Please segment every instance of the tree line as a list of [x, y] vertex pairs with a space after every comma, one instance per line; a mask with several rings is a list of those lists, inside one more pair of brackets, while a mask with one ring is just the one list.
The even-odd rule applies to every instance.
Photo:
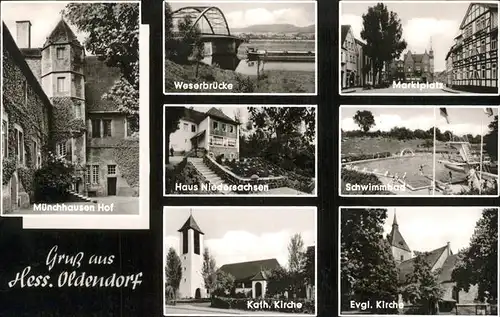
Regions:
[[[361, 137], [365, 136], [372, 137], [386, 137], [401, 140], [420, 139], [425, 140], [424, 147], [433, 147], [434, 127], [427, 130], [418, 129], [412, 130], [405, 127], [395, 127], [388, 131], [369, 131], [376, 126], [375, 119], [371, 111], [365, 110], [359, 110], [353, 115], [353, 120], [361, 130], [355, 131], [347, 131], [341, 130], [342, 137]], [[485, 150], [495, 161], [498, 157], [498, 116], [495, 114], [493, 121], [488, 124], [488, 131], [483, 137], [483, 145]], [[436, 127], [435, 132], [437, 141], [445, 142], [464, 139], [473, 144], [480, 144], [481, 140], [481, 135], [476, 135], [468, 134], [459, 136], [448, 130], [442, 131]]]

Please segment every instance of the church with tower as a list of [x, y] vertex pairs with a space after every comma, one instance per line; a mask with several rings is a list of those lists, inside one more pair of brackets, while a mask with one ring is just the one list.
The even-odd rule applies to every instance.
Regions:
[[[204, 241], [205, 235], [191, 213], [186, 221], [177, 231], [179, 234], [179, 255], [181, 263], [181, 270], [182, 274], [178, 290], [179, 298], [205, 298], [210, 296], [209, 290], [205, 286], [204, 279], [202, 274], [203, 262], [203, 254], [205, 247]], [[276, 258], [265, 259], [233, 263], [225, 263], [217, 269], [234, 277], [234, 293], [242, 293], [247, 298], [265, 298], [268, 279], [270, 271], [279, 268], [280, 264]], [[306, 295], [308, 299], [314, 299], [315, 295], [315, 290], [314, 285], [306, 285]], [[315, 252], [314, 246], [307, 247], [308, 252]]]
[[[84, 48], [67, 22], [61, 17], [40, 48], [31, 46], [32, 24], [29, 20], [17, 21], [15, 38], [3, 22], [3, 72], [2, 117], [3, 201], [4, 212], [29, 207], [33, 198], [33, 174], [47, 160], [49, 155], [55, 155], [74, 165], [74, 182], [69, 194], [76, 201], [90, 201], [89, 196], [138, 196], [138, 180], [131, 175], [138, 170], [138, 140], [132, 133], [128, 115], [120, 110], [120, 106], [105, 96], [122, 75], [120, 69], [108, 66], [100, 56], [87, 56]], [[136, 154], [137, 160], [132, 159]]]
[[[446, 309], [446, 307], [451, 307], [449, 303], [465, 304], [474, 303], [477, 296], [477, 285], [473, 285], [468, 292], [462, 290], [458, 291], [455, 286], [456, 284], [452, 278], [452, 273], [457, 264], [458, 259], [458, 255], [453, 253], [450, 247], [450, 242], [437, 249], [429, 251], [416, 251], [412, 251], [406, 242], [400, 230], [396, 215], [396, 211], [394, 211], [394, 216], [391, 231], [387, 237], [393, 257], [399, 272], [399, 282], [404, 285], [414, 270], [414, 264], [416, 256], [420, 254], [425, 257], [425, 261], [430, 265], [432, 271], [437, 272], [438, 276], [438, 281], [444, 293], [440, 303], [440, 310]], [[402, 302], [401, 295], [399, 301]]]

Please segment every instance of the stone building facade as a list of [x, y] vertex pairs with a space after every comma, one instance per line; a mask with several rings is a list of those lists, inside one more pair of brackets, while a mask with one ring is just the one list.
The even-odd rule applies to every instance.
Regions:
[[[4, 85], [3, 93], [4, 107], [3, 112], [8, 121], [13, 115], [8, 99], [22, 96], [26, 93], [18, 88], [26, 86], [38, 96], [39, 100], [30, 106], [30, 111], [37, 109], [45, 109], [44, 120], [48, 124], [32, 123], [37, 130], [43, 129], [47, 137], [40, 138], [40, 144], [34, 145], [40, 153], [40, 159], [34, 168], [40, 167], [43, 162], [43, 157], [50, 152], [64, 158], [74, 166], [75, 181], [73, 185], [72, 192], [85, 196], [96, 196], [119, 195], [129, 196], [138, 194], [138, 166], [139, 149], [138, 139], [133, 136], [129, 129], [127, 115], [121, 111], [119, 105], [103, 97], [121, 76], [120, 69], [107, 66], [103, 60], [95, 56], [85, 56], [85, 50], [68, 24], [62, 18], [40, 48], [31, 48], [31, 21], [16, 21], [16, 41], [12, 36], [7, 26], [3, 24], [3, 55], [4, 71], [3, 75]], [[31, 199], [24, 199], [20, 202], [7, 204], [6, 210], [28, 206]], [[4, 173], [4, 182], [16, 182], [16, 177]], [[25, 143], [31, 142], [31, 134]], [[16, 93], [11, 93], [12, 88]]]
[[342, 25], [341, 28], [341, 87], [342, 89], [356, 86], [356, 81], [358, 69], [357, 63], [358, 57], [358, 51], [354, 35], [353, 34], [351, 25]]

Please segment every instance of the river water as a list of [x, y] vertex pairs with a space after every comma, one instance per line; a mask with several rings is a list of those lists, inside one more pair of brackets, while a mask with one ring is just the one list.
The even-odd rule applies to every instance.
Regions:
[[[250, 43], [245, 43], [241, 44], [238, 50], [238, 56], [229, 56], [207, 57], [202, 60], [203, 63], [210, 65], [216, 65], [223, 69], [232, 70], [245, 75], [257, 75], [257, 71], [258, 63], [255, 61], [248, 61], [246, 57], [246, 50], [249, 48], [254, 48], [260, 50], [276, 50], [299, 51], [315, 51], [315, 41], [291, 41], [269, 40], [251, 40]], [[316, 62], [293, 62], [289, 61], [285, 62], [269, 61], [259, 63], [260, 70], [300, 71], [309, 72], [315, 72], [316, 68]]]

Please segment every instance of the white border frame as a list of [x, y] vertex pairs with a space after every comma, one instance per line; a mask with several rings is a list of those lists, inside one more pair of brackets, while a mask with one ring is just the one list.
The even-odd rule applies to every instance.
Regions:
[[[150, 165], [149, 152], [149, 35], [149, 25], [142, 25], [142, 8], [141, 1], [64, 1], [10, 1], [1, 3], [1, 6], [12, 4], [58, 4], [81, 3], [126, 3], [131, 4], [135, 3], [139, 5], [139, 107], [140, 111], [139, 122], [140, 126], [139, 135], [139, 182], [138, 213], [130, 215], [118, 214], [73, 214], [69, 215], [61, 214], [27, 214], [21, 213], [3, 214], [3, 198], [0, 203], [0, 216], [8, 218], [13, 217], [23, 217], [23, 229], [149, 229], [150, 208], [149, 203], [149, 170]], [[0, 95], [3, 94], [3, 59], [0, 65]], [[0, 45], [3, 55], [3, 36], [0, 40]], [[3, 171], [0, 167], [0, 180], [3, 176]], [[3, 110], [3, 98], [0, 106]], [[3, 185], [0, 194], [3, 197]], [[4, 115], [0, 114], [0, 122]], [[0, 28], [3, 32], [3, 22]]]
[[[467, 208], [490, 209], [497, 209], [497, 215], [500, 211], [500, 207], [496, 206], [428, 206], [403, 206], [405, 205], [397, 206], [392, 206], [388, 207], [380, 206], [338, 206], [338, 252], [337, 257], [338, 271], [337, 275], [338, 293], [337, 297], [338, 305], [337, 311], [339, 316], [359, 317], [361, 314], [342, 314], [341, 311], [341, 275], [341, 214], [345, 208], [354, 209], [364, 209], [377, 208], [381, 209], [400, 208], [433, 208], [437, 209], [442, 208]], [[363, 314], [362, 314], [361, 316], [395, 316], [393, 315]], [[500, 293], [500, 282], [498, 282], [498, 277], [500, 277], [500, 272], [497, 272], [497, 288]], [[428, 316], [440, 316], [438, 315], [406, 315], [409, 316], [417, 316], [421, 317]], [[500, 255], [497, 255], [497, 263], [500, 262]], [[500, 248], [500, 244], [497, 240], [497, 249]], [[460, 315], [463, 316], [477, 316], [475, 315]], [[500, 228], [500, 224], [499, 222], [497, 231]]]
[[[317, 1], [313, 0], [287, 1], [264, 1], [260, 0], [254, 1], [227, 1], [219, 0], [215, 2], [207, 0], [192, 1], [180, 0], [164, 1], [162, 7], [162, 42], [163, 46], [162, 50], [163, 54], [163, 60], [162, 64], [163, 68], [162, 72], [163, 76], [162, 82], [164, 95], [239, 95], [246, 95], [257, 96], [261, 95], [265, 96], [269, 95], [278, 96], [316, 96], [318, 93], [318, 49], [318, 18]], [[278, 92], [264, 93], [248, 93], [226, 92], [205, 92], [201, 91], [185, 92], [177, 92], [167, 91], [165, 86], [166, 82], [165, 61], [165, 47], [164, 43], [165, 35], [165, 3], [184, 3], [186, 6], [195, 4], [216, 6], [219, 4], [258, 3], [288, 4], [287, 3], [293, 4], [302, 3], [314, 4], [315, 24], [315, 88], [313, 93], [282, 93]]]
[[[346, 93], [342, 93], [341, 70], [341, 57], [342, 43], [340, 43], [341, 39], [341, 26], [342, 6], [344, 3], [349, 4], [360, 4], [375, 5], [379, 2], [386, 3], [411, 4], [417, 3], [434, 4], [454, 4], [458, 3], [462, 4], [466, 3], [471, 4], [476, 3], [480, 4], [485, 3], [492, 4], [496, 4], [498, 9], [499, 1], [480, 1], [476, 2], [472, 1], [442, 1], [444, 0], [436, 1], [430, 1], [408, 0], [404, 1], [390, 0], [377, 1], [357, 0], [345, 0], [343, 1], [339, 1], [339, 13], [338, 37], [339, 41], [337, 66], [339, 67], [338, 72], [338, 83], [339, 81], [338, 90], [340, 96], [376, 96], [380, 97], [385, 96], [444, 96], [448, 97], [457, 96], [500, 96], [500, 76], [498, 75], [500, 68], [497, 58], [497, 93], [466, 93], [468, 92], [460, 93], [426, 93], [424, 92], [419, 94], [415, 93], [358, 93], [360, 92]], [[498, 24], [500, 24], [500, 17], [498, 17]], [[497, 45], [497, 55], [498, 57], [498, 43]], [[497, 37], [497, 43], [498, 41], [498, 35]]]
[[[342, 124], [341, 126], [342, 118], [342, 108], [351, 108], [358, 109], [363, 108], [367, 110], [371, 108], [381, 108], [388, 109], [393, 108], [395, 109], [402, 108], [406, 109], [411, 108], [417, 108], [433, 110], [434, 112], [434, 119], [433, 124], [436, 125], [438, 117], [435, 110], [440, 107], [465, 109], [465, 108], [481, 110], [486, 107], [494, 108], [498, 111], [496, 115], [500, 115], [500, 106], [496, 105], [495, 106], [479, 105], [474, 106], [466, 105], [462, 106], [456, 105], [407, 105], [403, 106], [387, 105], [340, 105], [338, 109], [339, 113], [338, 147], [338, 171], [339, 175], [338, 182], [338, 195], [342, 197], [393, 197], [391, 198], [410, 197], [420, 198], [424, 197], [428, 198], [433, 197], [458, 198], [497, 198], [500, 194], [500, 185], [498, 189], [497, 195], [442, 195], [438, 194], [420, 195], [373, 195], [362, 195], [356, 194], [350, 195], [346, 194], [342, 194], [342, 188], [341, 184], [342, 176], [342, 164], [341, 159], [342, 151]], [[497, 183], [500, 184], [500, 173], [497, 176]], [[487, 133], [487, 131], [483, 131], [483, 133]], [[498, 143], [500, 147], [500, 139]]]
[[[163, 158], [162, 162], [163, 166], [162, 170], [163, 174], [162, 178], [163, 180], [163, 196], [166, 197], [258, 197], [262, 198], [267, 197], [317, 197], [318, 193], [318, 118], [318, 105], [262, 105], [240, 104], [169, 104], [167, 105], [163, 105], [163, 134], [164, 138], [163, 147]], [[257, 107], [300, 107], [304, 108], [311, 107], [315, 107], [315, 136], [314, 134], [315, 142], [315, 189], [313, 194], [295, 195], [275, 195], [261, 194], [263, 195], [255, 194], [235, 194], [231, 195], [217, 194], [166, 194], [166, 157], [169, 153], [165, 147], [167, 138], [165, 126], [165, 112], [167, 108], [174, 107], [191, 107], [189, 106], [198, 107], [204, 107], [208, 108], [213, 107], [221, 108], [228, 107], [238, 108]]]
[[[221, 315], [228, 316], [256, 316], [261, 317], [292, 316], [317, 316], [318, 312], [318, 233], [318, 208], [315, 206], [251, 206], [164, 206], [162, 210], [163, 213], [162, 220], [164, 224], [168, 220], [167, 212], [168, 208], [185, 208], [187, 213], [191, 209], [205, 210], [206, 209], [214, 209], [218, 210], [223, 209], [237, 209], [233, 212], [237, 212], [240, 210], [248, 210], [263, 209], [286, 210], [291, 209], [307, 211], [314, 211], [314, 220], [315, 226], [314, 231], [316, 235], [315, 238], [315, 279], [314, 292], [315, 310], [314, 314], [301, 314], [281, 313], [267, 314], [263, 313], [255, 314], [222, 314], [219, 312], [214, 312], [214, 314], [196, 314], [196, 316], [210, 316], [217, 317]], [[166, 258], [167, 254], [165, 246], [165, 237], [167, 236], [166, 227], [162, 225], [163, 228], [162, 233], [162, 269], [163, 273], [162, 277], [162, 294], [163, 316], [192, 316], [192, 314], [167, 314], [166, 309], [165, 293], [166, 273], [165, 274]]]

